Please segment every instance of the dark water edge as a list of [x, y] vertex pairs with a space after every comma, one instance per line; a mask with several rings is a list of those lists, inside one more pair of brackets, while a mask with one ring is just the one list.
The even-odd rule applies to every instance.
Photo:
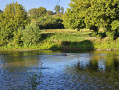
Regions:
[[70, 50], [56, 51], [46, 50], [16, 51], [6, 51], [2, 50], [4, 51], [0, 51], [0, 90], [36, 90], [43, 89], [54, 90], [62, 90], [60, 89], [67, 90], [75, 89], [88, 90], [92, 90], [111, 89], [118, 90], [119, 88], [119, 52], [117, 51], [90, 51]]
[[0, 49], [0, 51], [55, 51], [68, 52], [83, 52], [96, 51], [119, 51], [119, 49], [114, 49], [116, 48], [112, 49], [93, 49], [87, 48], [85, 49], [81, 48], [83, 49], [79, 48], [64, 48], [56, 49], [58, 48], [54, 49], [56, 48], [52, 49]]

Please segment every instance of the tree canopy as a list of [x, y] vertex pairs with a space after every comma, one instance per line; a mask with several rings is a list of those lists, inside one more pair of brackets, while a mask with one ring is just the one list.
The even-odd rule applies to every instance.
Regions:
[[30, 9], [28, 13], [30, 14], [28, 15], [34, 18], [37, 18], [44, 15], [44, 13], [45, 15], [47, 11], [46, 8], [42, 7], [38, 8], [36, 8]]
[[54, 14], [53, 11], [49, 10], [46, 12], [46, 15], [53, 15]]
[[13, 32], [17, 30], [17, 29], [21, 27], [24, 28], [27, 22], [27, 14], [23, 6], [19, 4], [16, 2], [17, 3], [12, 3], [6, 6], [5, 10], [4, 11], [0, 16], [0, 45], [5, 44], [3, 43], [8, 43], [9, 42], [9, 38], [10, 40], [13, 36]]
[[87, 28], [92, 29], [96, 32], [98, 32], [99, 28], [105, 28], [107, 32], [108, 31], [109, 31], [113, 30], [118, 29], [118, 25], [113, 23], [118, 22], [119, 22], [119, 0], [71, 0], [71, 3], [68, 5], [71, 7], [67, 9], [67, 11], [64, 16], [63, 19], [65, 27], [70, 28], [74, 28], [74, 29], [78, 28], [78, 29], [82, 28], [86, 25]]
[[63, 15], [64, 11], [64, 7], [61, 7], [61, 12]]
[[60, 9], [61, 11], [60, 6], [61, 5], [56, 5], [54, 9], [55, 11], [55, 13], [60, 13]]
[[1, 13], [3, 11], [1, 10], [0, 10]]

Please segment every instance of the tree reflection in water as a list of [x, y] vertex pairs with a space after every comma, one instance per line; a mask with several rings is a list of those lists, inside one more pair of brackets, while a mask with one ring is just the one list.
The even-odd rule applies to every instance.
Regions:
[[[89, 83], [87, 84], [92, 83], [89, 85], [96, 86], [97, 84], [97, 88], [99, 86], [101, 87], [102, 85], [102, 88], [107, 86], [108, 89], [110, 85], [110, 87], [119, 88], [119, 57], [119, 53], [109, 52], [97, 52], [99, 51], [92, 53], [92, 55], [87, 55], [79, 57], [79, 61], [78, 64], [77, 64], [72, 67], [67, 67], [67, 71], [65, 72], [70, 73], [75, 73], [74, 77], [76, 77], [71, 79], [72, 81], [76, 82], [76, 81], [83, 84], [86, 83], [84, 84]], [[77, 76], [77, 79], [74, 79], [76, 78]]]
[[[111, 89], [109, 88], [119, 89], [119, 52], [102, 52], [104, 51], [98, 52], [98, 51], [83, 53], [69, 53], [69, 56], [62, 56], [62, 53], [54, 53], [50, 55], [44, 54], [46, 55], [41, 55], [39, 51], [32, 51], [27, 52], [15, 52], [17, 53], [12, 52], [0, 53], [0, 89], [3, 90], [7, 89], [24, 90], [37, 90], [47, 88], [59, 89], [58, 88], [62, 89], [66, 89], [66, 87], [70, 88], [74, 87], [72, 88], [78, 87], [75, 89], [86, 89], [84, 90], [91, 89], [95, 89], [93, 90], [102, 89]], [[43, 62], [43, 65], [40, 63]], [[43, 52], [46, 53], [48, 52]], [[57, 55], [54, 54], [59, 54]]]
[[[24, 89], [30, 90], [28, 89], [32, 90], [36, 90], [34, 89], [37, 88], [37, 85], [40, 84], [40, 79], [42, 72], [41, 74], [42, 65], [40, 61], [39, 55], [36, 54], [38, 53], [28, 52], [4, 52], [0, 54], [0, 70], [3, 70], [1, 71], [0, 72], [0, 82], [2, 82], [4, 86], [8, 86], [6, 87], [2, 87], [2, 89], [9, 89], [14, 90], [18, 89], [23, 90], [21, 89], [25, 90]], [[37, 72], [32, 72], [35, 71]]]

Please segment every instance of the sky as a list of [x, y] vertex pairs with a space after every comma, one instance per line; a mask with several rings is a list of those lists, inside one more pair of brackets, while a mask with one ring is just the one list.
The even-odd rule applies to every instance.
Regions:
[[[46, 8], [48, 10], [53, 10], [56, 5], [57, 4], [59, 0], [0, 0], [0, 10], [4, 10], [7, 4], [9, 4], [13, 2], [17, 2], [16, 1], [20, 4], [22, 4], [27, 11], [30, 9], [35, 8], [41, 7], [41, 6]], [[59, 4], [57, 5], [61, 5], [59, 6], [64, 7], [64, 8], [66, 12], [66, 8], [69, 8], [68, 4], [70, 3], [70, 0], [60, 0]]]

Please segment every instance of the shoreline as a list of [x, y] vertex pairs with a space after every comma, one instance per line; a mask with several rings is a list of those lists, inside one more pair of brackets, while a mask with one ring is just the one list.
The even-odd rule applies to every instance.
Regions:
[[52, 34], [47, 33], [43, 33], [41, 37], [42, 38], [37, 44], [27, 45], [29, 46], [25, 45], [19, 46], [21, 45], [15, 46], [14, 44], [12, 45], [7, 44], [3, 46], [0, 47], [0, 52], [1, 50], [4, 51], [23, 51], [40, 50], [60, 50], [58, 51], [65, 50], [72, 50], [89, 51], [119, 51], [119, 38], [118, 38], [114, 40], [110, 40], [110, 39], [111, 38], [107, 37], [100, 39], [96, 37], [92, 37], [92, 33], [91, 32], [89, 33], [85, 32], [69, 33], [71, 32], [63, 33], [58, 33], [60, 32]]
[[119, 49], [88, 49], [74, 48], [64, 48], [60, 49], [0, 49], [0, 51], [31, 51], [42, 50], [46, 50], [57, 51], [60, 50], [58, 51], [62, 50], [60, 51], [65, 50], [74, 50], [87, 51], [119, 51]]

